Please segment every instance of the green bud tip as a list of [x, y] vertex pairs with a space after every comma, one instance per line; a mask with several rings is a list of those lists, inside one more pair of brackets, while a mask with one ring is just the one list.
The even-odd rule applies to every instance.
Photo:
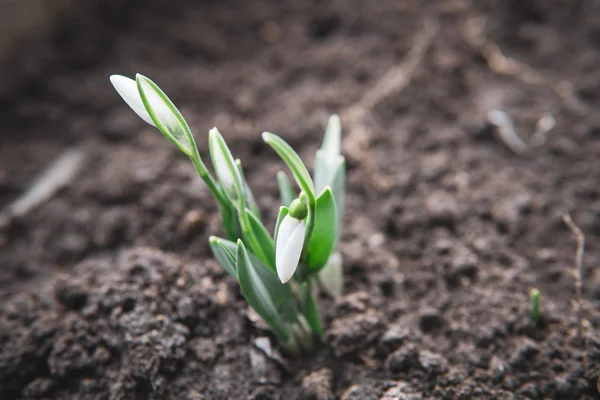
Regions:
[[302, 200], [300, 199], [296, 199], [294, 200], [293, 200], [289, 207], [289, 209], [288, 214], [292, 217], [299, 220], [303, 220], [307, 217], [308, 211], [306, 206]]
[[307, 200], [307, 196], [305, 192], [303, 191], [302, 191], [299, 196], [299, 198], [304, 204]]

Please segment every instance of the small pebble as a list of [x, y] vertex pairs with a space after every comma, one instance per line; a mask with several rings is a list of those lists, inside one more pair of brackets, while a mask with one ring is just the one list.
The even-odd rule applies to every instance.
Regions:
[[185, 235], [192, 235], [198, 232], [203, 228], [206, 223], [206, 213], [202, 211], [198, 210], [189, 210], [185, 215], [183, 219], [182, 230]]

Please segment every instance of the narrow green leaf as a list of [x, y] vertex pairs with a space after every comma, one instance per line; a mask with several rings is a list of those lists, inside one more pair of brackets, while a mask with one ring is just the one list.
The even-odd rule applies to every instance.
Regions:
[[[275, 272], [261, 261], [252, 253], [247, 253], [250, 261], [255, 271], [258, 275], [261, 281], [267, 290], [276, 308], [284, 321], [292, 323], [297, 321], [298, 317], [298, 312], [293, 293], [289, 284], [282, 284], [279, 280]], [[237, 245], [233, 242], [224, 239], [220, 239], [220, 243], [230, 252], [237, 253]]]
[[[318, 150], [315, 160], [315, 186], [317, 193], [321, 194], [323, 189], [327, 186], [331, 186], [335, 201], [338, 213], [338, 222], [340, 227], [342, 225], [345, 203], [345, 183], [346, 179], [345, 164], [345, 159], [341, 156], [337, 156], [337, 163], [333, 166], [329, 166], [325, 160], [323, 150]], [[341, 229], [338, 229], [338, 241], [341, 234]]]
[[317, 272], [325, 265], [334, 248], [337, 239], [338, 221], [338, 216], [335, 202], [331, 188], [327, 187], [316, 200], [316, 208], [315, 225], [308, 245], [307, 256], [307, 265], [312, 272]]
[[298, 185], [306, 194], [310, 203], [316, 196], [313, 182], [306, 167], [296, 152], [280, 137], [272, 133], [264, 132], [262, 135], [264, 141], [272, 147], [287, 165]]
[[261, 253], [254, 252], [257, 254], [264, 254], [264, 259], [260, 257], [262, 261], [274, 271], [275, 271], [275, 248], [273, 240], [267, 230], [259, 219], [247, 208], [245, 212], [250, 225], [251, 231], [255, 238], [258, 245], [262, 249]]
[[540, 291], [536, 288], [534, 288], [530, 290], [531, 311], [530, 315], [532, 320], [536, 323], [540, 320], [542, 315], [540, 301]]
[[313, 177], [314, 175], [314, 181], [316, 193], [320, 194], [321, 192], [326, 186], [331, 185], [331, 182], [333, 173], [329, 169], [324, 151], [322, 149], [318, 149], [315, 155]]
[[209, 243], [213, 254], [219, 263], [229, 274], [237, 279], [236, 266], [236, 260], [235, 255], [223, 242], [225, 240], [214, 236], [209, 237]]
[[321, 149], [325, 150], [325, 152], [328, 156], [332, 158], [341, 154], [341, 136], [342, 132], [341, 121], [340, 117], [336, 114], [330, 116], [326, 130], [325, 136], [322, 145]]
[[341, 235], [342, 230], [340, 227], [342, 226], [345, 207], [346, 173], [345, 159], [342, 156], [339, 163], [331, 186], [335, 201], [338, 215], [338, 242]]
[[281, 202], [283, 206], [288, 207], [294, 199], [296, 199], [298, 196], [296, 192], [288, 178], [285, 172], [279, 171], [277, 174], [277, 179], [279, 190]]
[[300, 297], [301, 309], [304, 316], [310, 327], [312, 332], [319, 337], [322, 337], [323, 331], [318, 306], [314, 298], [312, 291], [312, 286], [310, 281], [305, 281], [302, 285], [300, 289]]
[[172, 142], [184, 153], [190, 157], [194, 156], [195, 143], [189, 127], [180, 112], [162, 90], [152, 81], [148, 78], [140, 74], [136, 74], [136, 79], [138, 90], [144, 106], [150, 117], [156, 126], [163, 135]]
[[315, 180], [315, 190], [319, 195], [325, 186], [332, 186], [337, 172], [341, 167], [343, 165], [345, 169], [345, 157], [338, 155], [332, 158], [328, 158], [323, 150], [318, 150], [315, 157], [315, 166], [314, 170]]
[[345, 159], [340, 155], [341, 149], [341, 122], [339, 116], [333, 114], [329, 120], [323, 142], [321, 147], [316, 153], [314, 165], [314, 182], [317, 195], [328, 185], [333, 187], [333, 182], [340, 160]]
[[222, 222], [223, 227], [227, 236], [231, 240], [235, 240], [242, 237], [242, 233], [237, 211], [235, 207], [228, 198], [224, 198], [226, 199], [226, 204], [220, 204], [220, 210]]
[[253, 264], [241, 240], [238, 240], [236, 252], [237, 264], [237, 275], [241, 290], [248, 303], [267, 323], [280, 340], [285, 341], [289, 338], [290, 333], [282, 320], [268, 290]]
[[256, 217], [260, 220], [260, 214], [257, 203], [256, 204], [255, 198], [246, 180], [243, 170], [241, 160], [237, 159], [235, 161], [244, 185], [244, 190], [246, 198], [246, 203], [248, 208], [253, 212]]
[[318, 276], [320, 282], [323, 287], [328, 293], [332, 297], [335, 299], [341, 297], [344, 288], [342, 258], [340, 253], [337, 251], [332, 253], [324, 267], [319, 271]]
[[281, 205], [277, 218], [274, 233], [274, 243], [276, 243], [278, 233], [280, 225], [286, 215], [288, 215], [289, 211], [287, 207]]

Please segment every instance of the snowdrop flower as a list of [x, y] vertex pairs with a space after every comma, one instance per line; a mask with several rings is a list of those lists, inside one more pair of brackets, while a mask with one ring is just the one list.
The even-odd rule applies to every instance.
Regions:
[[279, 278], [282, 283], [289, 281], [297, 269], [304, 243], [306, 230], [305, 221], [295, 218], [289, 214], [283, 219], [279, 228], [276, 241], [276, 267]]
[[162, 90], [153, 82], [149, 79], [138, 73], [135, 80], [119, 75], [111, 75], [110, 80], [116, 90], [134, 112], [147, 123], [159, 129], [166, 137], [177, 145], [187, 156], [192, 156], [193, 150], [193, 140], [187, 124], [175, 106]]
[[135, 80], [119, 75], [111, 75], [110, 80], [117, 92], [135, 113], [146, 122], [151, 125], [156, 127], [155, 123], [153, 122], [144, 105], [138, 90], [137, 84]]
[[[234, 158], [223, 137], [215, 127], [209, 131], [208, 139], [215, 179], [202, 160], [192, 133], [182, 114], [157, 84], [137, 73], [134, 79], [112, 74], [110, 80], [115, 89], [131, 109], [143, 120], [156, 128], [191, 160], [196, 170], [218, 202], [223, 228], [229, 240], [215, 237], [209, 239], [210, 247], [219, 263], [239, 284], [241, 292], [248, 303], [264, 320], [286, 350], [292, 355], [313, 348], [313, 336], [322, 337], [323, 329], [312, 285], [318, 275], [324, 286], [338, 297], [342, 290], [342, 274], [340, 254], [334, 251], [339, 235], [339, 224], [344, 195], [345, 163], [340, 153], [341, 125], [338, 116], [331, 116], [322, 148], [316, 153], [314, 180], [296, 151], [280, 137], [265, 131], [262, 136], [265, 143], [272, 147], [287, 166], [298, 188], [294, 188], [284, 172], [277, 175], [283, 205], [279, 208], [274, 238], [270, 235], [262, 220], [256, 203], [244, 175], [241, 161]], [[294, 287], [286, 284], [294, 275], [301, 263]]]

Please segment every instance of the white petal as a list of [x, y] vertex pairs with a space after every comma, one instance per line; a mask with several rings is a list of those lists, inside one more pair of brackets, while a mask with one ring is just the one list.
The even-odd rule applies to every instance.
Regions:
[[119, 75], [111, 75], [110, 80], [116, 90], [123, 99], [136, 114], [149, 124], [155, 126], [155, 125], [145, 108], [141, 99], [135, 80]]
[[211, 156], [214, 168], [220, 182], [227, 191], [231, 190], [234, 186], [234, 177], [226, 161], [226, 157], [221, 150], [217, 136], [219, 135], [217, 128], [212, 128], [209, 132], [209, 144], [211, 151]]
[[276, 255], [282, 252], [285, 245], [294, 229], [299, 223], [300, 221], [292, 217], [289, 214], [284, 217], [279, 226], [279, 229], [277, 233], [276, 250]]
[[294, 274], [299, 262], [304, 242], [305, 232], [305, 222], [296, 219], [288, 215], [283, 220], [280, 226], [277, 238], [276, 249], [276, 267], [279, 278], [282, 283], [287, 282]]

